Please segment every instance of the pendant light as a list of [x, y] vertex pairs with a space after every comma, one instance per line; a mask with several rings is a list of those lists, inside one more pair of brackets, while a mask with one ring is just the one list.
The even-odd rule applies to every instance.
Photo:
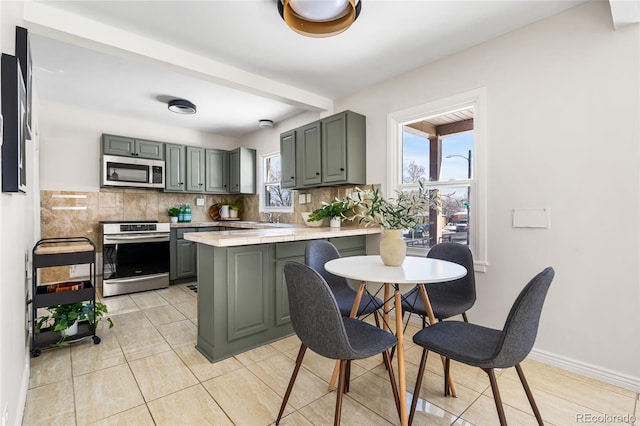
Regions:
[[350, 27], [360, 14], [362, 0], [277, 0], [277, 4], [278, 10], [282, 18], [291, 29], [302, 35], [310, 37], [330, 37], [341, 33]]

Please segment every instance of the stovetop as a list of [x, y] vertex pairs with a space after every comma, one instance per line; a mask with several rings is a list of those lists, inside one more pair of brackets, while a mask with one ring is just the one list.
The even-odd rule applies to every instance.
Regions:
[[136, 233], [170, 233], [170, 223], [158, 223], [158, 221], [150, 220], [146, 221], [101, 221], [104, 236], [105, 235], [115, 234]]

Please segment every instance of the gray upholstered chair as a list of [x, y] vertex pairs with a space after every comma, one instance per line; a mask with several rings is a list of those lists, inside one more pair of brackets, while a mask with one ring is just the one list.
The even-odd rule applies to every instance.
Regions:
[[388, 349], [397, 344], [397, 338], [391, 333], [360, 320], [342, 316], [335, 299], [327, 283], [316, 271], [305, 265], [295, 262], [291, 262], [283, 266], [288, 292], [290, 316], [293, 327], [302, 343], [296, 360], [294, 369], [276, 421], [279, 424], [303, 360], [307, 347], [320, 355], [331, 359], [340, 360], [340, 371], [336, 399], [334, 424], [338, 425], [340, 421], [343, 393], [348, 392], [348, 374], [351, 360], [367, 358], [382, 353], [389, 375], [391, 386], [397, 409], [399, 409], [399, 398]]
[[544, 301], [555, 272], [551, 267], [547, 267], [533, 278], [523, 289], [512, 306], [502, 331], [460, 321], [444, 321], [425, 328], [414, 335], [413, 342], [422, 347], [423, 351], [410, 412], [409, 424], [413, 420], [426, 363], [428, 350], [446, 356], [445, 369], [445, 395], [449, 394], [448, 379], [451, 359], [469, 365], [479, 367], [488, 374], [501, 426], [507, 425], [494, 371], [495, 368], [504, 368], [515, 367], [538, 423], [542, 425], [543, 421], [519, 363], [526, 358], [534, 344]]
[[[434, 315], [439, 320], [446, 319], [458, 315], [462, 315], [465, 322], [468, 322], [466, 312], [474, 305], [476, 298], [474, 269], [472, 253], [466, 245], [455, 243], [440, 243], [433, 246], [428, 252], [427, 257], [457, 263], [467, 268], [467, 274], [463, 277], [454, 281], [439, 283], [426, 284], [425, 286]], [[423, 320], [423, 326], [426, 326], [426, 320], [427, 312], [417, 287], [403, 295], [403, 312], [411, 312], [420, 315]]]
[[[325, 280], [329, 286], [338, 304], [340, 311], [343, 316], [349, 316], [357, 293], [351, 286], [346, 278], [329, 273], [324, 266], [326, 262], [335, 259], [340, 258], [340, 254], [334, 245], [328, 241], [324, 240], [311, 240], [307, 245], [305, 251], [305, 264], [309, 266], [321, 275]], [[378, 309], [382, 308], [383, 301], [365, 292], [363, 295], [358, 310], [357, 317], [374, 313], [377, 324], [379, 320], [376, 313]]]

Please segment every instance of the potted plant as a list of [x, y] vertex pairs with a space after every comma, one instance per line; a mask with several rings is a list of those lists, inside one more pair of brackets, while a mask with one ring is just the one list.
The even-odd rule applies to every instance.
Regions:
[[56, 344], [59, 346], [64, 346], [68, 344], [64, 339], [77, 333], [77, 326], [79, 321], [86, 321], [94, 327], [103, 319], [109, 323], [109, 328], [112, 328], [114, 324], [110, 317], [103, 318], [108, 312], [106, 305], [99, 302], [94, 304], [90, 303], [76, 302], [76, 303], [47, 307], [48, 313], [38, 318], [35, 328], [35, 332], [39, 333], [44, 325], [49, 324], [49, 330], [60, 334], [60, 339]]
[[359, 189], [344, 201], [356, 212], [351, 218], [366, 226], [376, 224], [384, 228], [384, 234], [380, 244], [380, 254], [385, 265], [392, 266], [398, 266], [402, 264], [406, 255], [406, 246], [402, 237], [402, 229], [414, 229], [424, 221], [424, 213], [431, 209], [440, 210], [440, 204], [438, 192], [425, 189], [421, 181], [419, 187], [411, 191], [396, 191], [397, 195], [395, 199], [386, 199], [380, 195], [379, 189], [374, 187], [363, 191]]
[[224, 197], [222, 203], [229, 206], [229, 217], [234, 218], [239, 217], [239, 213], [243, 211], [244, 207], [243, 196], [239, 196], [232, 200], [230, 200]]
[[170, 217], [170, 221], [173, 223], [177, 223], [178, 222], [179, 212], [179, 208], [175, 207], [172, 207], [168, 209], [168, 216]]
[[322, 207], [315, 210], [310, 214], [307, 220], [310, 221], [317, 221], [329, 218], [331, 227], [340, 227], [342, 220], [346, 218], [346, 215], [352, 208], [348, 200], [339, 200], [338, 198], [334, 198], [330, 203], [322, 202]]

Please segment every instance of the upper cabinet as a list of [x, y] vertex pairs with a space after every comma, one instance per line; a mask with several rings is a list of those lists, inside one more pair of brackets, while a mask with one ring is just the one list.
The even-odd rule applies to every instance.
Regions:
[[235, 194], [256, 194], [256, 152], [254, 149], [244, 148], [241, 147], [229, 152], [229, 192]]
[[166, 155], [165, 166], [165, 191], [185, 191], [186, 163], [186, 148], [184, 145], [172, 144], [167, 143], [165, 146]]
[[205, 148], [186, 146], [186, 171], [187, 175], [186, 184], [186, 192], [204, 192], [205, 188]]
[[205, 168], [205, 192], [210, 193], [220, 193], [225, 194], [229, 192], [228, 181], [229, 183], [229, 152], [227, 151], [215, 149], [205, 149], [205, 159], [206, 163]]
[[102, 134], [102, 148], [103, 153], [108, 155], [127, 156], [159, 160], [165, 160], [164, 142], [160, 142], [119, 136], [114, 135]]
[[282, 170], [282, 180], [280, 185], [284, 188], [303, 189], [312, 187], [350, 184], [361, 185], [366, 183], [366, 120], [364, 116], [350, 111], [345, 111], [281, 134], [280, 147]]

